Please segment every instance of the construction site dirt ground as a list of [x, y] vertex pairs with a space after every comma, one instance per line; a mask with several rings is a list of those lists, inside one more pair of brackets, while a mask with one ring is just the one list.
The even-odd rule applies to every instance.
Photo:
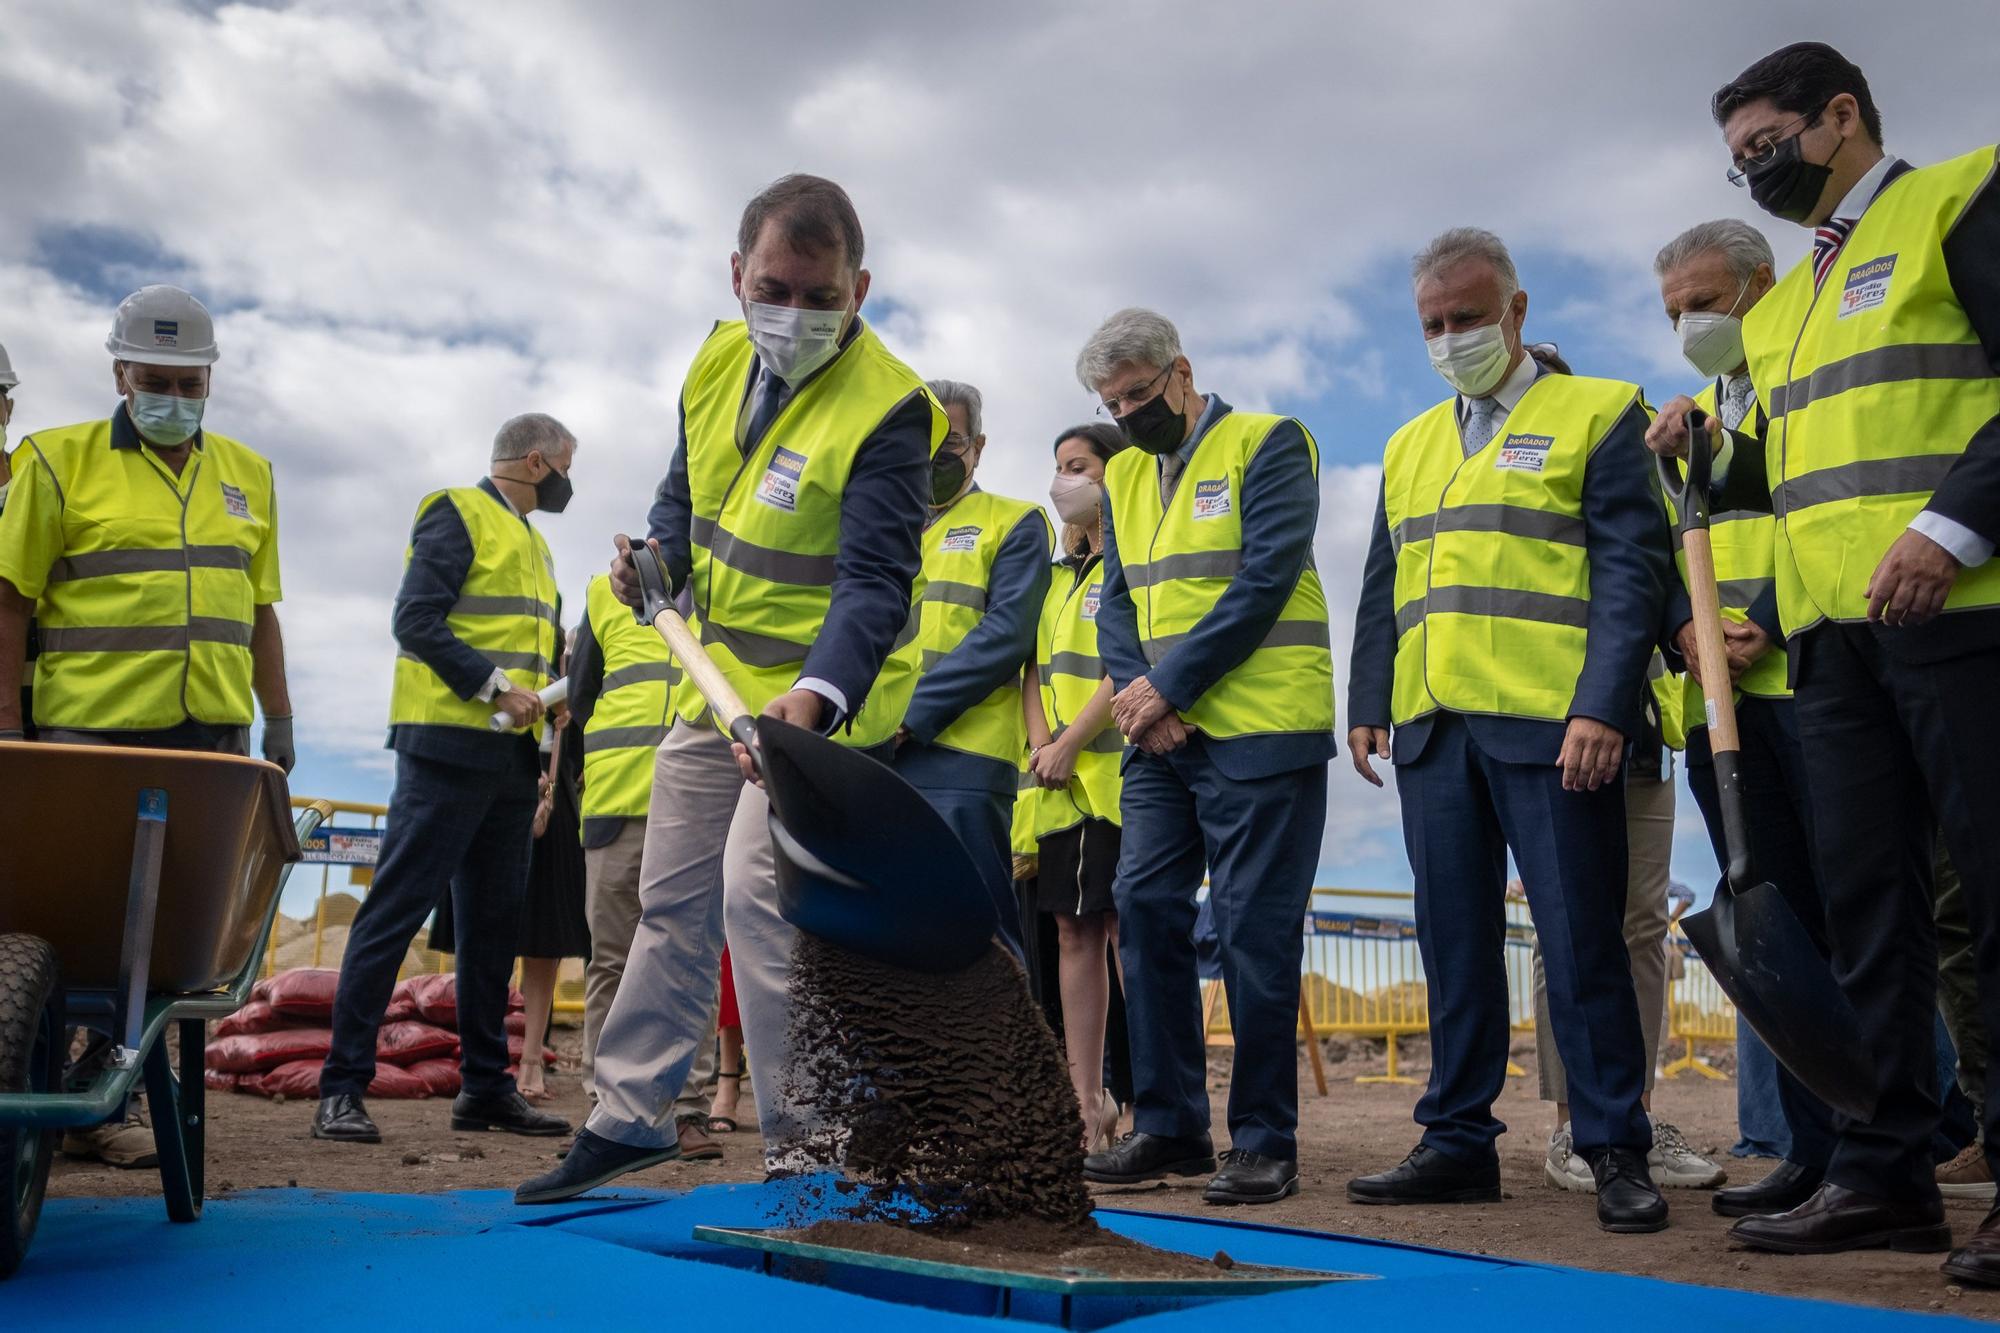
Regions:
[[[1496, 1112], [1511, 1128], [1500, 1142], [1505, 1200], [1498, 1205], [1370, 1209], [1346, 1201], [1344, 1181], [1397, 1163], [1417, 1139], [1411, 1115], [1428, 1068], [1424, 1042], [1405, 1039], [1402, 1071], [1420, 1085], [1357, 1084], [1356, 1075], [1383, 1072], [1382, 1043], [1333, 1037], [1327, 1044], [1329, 1095], [1315, 1095], [1309, 1067], [1301, 1057], [1301, 1194], [1278, 1205], [1226, 1213], [1232, 1219], [1292, 1226], [1665, 1279], [2000, 1320], [2000, 1293], [1949, 1285], [1936, 1271], [1940, 1257], [1874, 1251], [1822, 1257], [1776, 1256], [1731, 1248], [1704, 1192], [1670, 1190], [1670, 1229], [1648, 1236], [1610, 1236], [1596, 1228], [1592, 1198], [1548, 1187], [1541, 1171], [1553, 1110], [1536, 1100], [1533, 1074], [1509, 1080]], [[335, 1145], [310, 1138], [311, 1105], [227, 1093], [209, 1094], [208, 1195], [283, 1186], [388, 1192], [507, 1188], [548, 1168], [563, 1141], [452, 1132], [446, 1101], [374, 1101], [369, 1108], [385, 1134], [380, 1146]], [[1682, 1128], [1692, 1146], [1726, 1165], [1733, 1183], [1757, 1179], [1772, 1163], [1726, 1157], [1735, 1136], [1735, 1085], [1684, 1074], [1659, 1086], [1655, 1110]], [[720, 1161], [669, 1164], [626, 1178], [630, 1185], [661, 1189], [762, 1177], [761, 1155], [746, 1099], [744, 1132], [717, 1137], [726, 1152]], [[157, 1174], [57, 1159], [51, 1197], [158, 1194]], [[1100, 1188], [1096, 1200], [1106, 1207], [1219, 1215], [1200, 1201], [1200, 1180], [1134, 1189]], [[552, 1077], [553, 1109], [579, 1122], [588, 1104], [574, 1067], [579, 1032], [559, 1027], [553, 1037], [564, 1062]], [[1226, 1048], [1212, 1051], [1210, 1084], [1220, 1149], [1230, 1060]], [[1985, 1205], [1954, 1200], [1946, 1204], [1955, 1235], [1963, 1241], [1984, 1215]], [[1533, 1044], [1521, 1044], [1514, 1058], [1532, 1072]], [[1551, 1324], [1583, 1312], [1550, 1310]]]

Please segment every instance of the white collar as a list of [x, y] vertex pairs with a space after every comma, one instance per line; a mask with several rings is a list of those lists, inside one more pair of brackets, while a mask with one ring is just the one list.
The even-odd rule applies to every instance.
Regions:
[[1539, 376], [1540, 368], [1532, 352], [1524, 352], [1519, 363], [1490, 395], [1502, 410], [1511, 413], [1528, 390]]
[[1859, 218], [1880, 190], [1896, 159], [1885, 154], [1851, 189], [1834, 211], [1830, 217], [1852, 221]]

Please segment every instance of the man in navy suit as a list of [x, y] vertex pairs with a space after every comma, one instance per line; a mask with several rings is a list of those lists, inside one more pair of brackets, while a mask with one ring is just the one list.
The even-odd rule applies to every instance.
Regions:
[[1542, 946], [1555, 1035], [1569, 1079], [1575, 1150], [1592, 1167], [1600, 1225], [1611, 1231], [1659, 1231], [1668, 1211], [1646, 1164], [1652, 1136], [1642, 1104], [1644, 1044], [1622, 931], [1627, 859], [1622, 767], [1628, 739], [1637, 734], [1646, 670], [1660, 632], [1671, 562], [1662, 511], [1643, 437], [1650, 415], [1637, 386], [1570, 375], [1551, 354], [1539, 358], [1521, 339], [1527, 301], [1504, 243], [1490, 233], [1463, 227], [1440, 235], [1413, 263], [1416, 304], [1433, 365], [1457, 391], [1391, 437], [1357, 619], [1349, 702], [1349, 749], [1359, 775], [1380, 786], [1371, 760], [1393, 758], [1415, 883], [1419, 941], [1429, 985], [1433, 1075], [1415, 1113], [1424, 1137], [1401, 1165], [1349, 1182], [1351, 1200], [1384, 1204], [1498, 1201], [1500, 1194], [1493, 1101], [1503, 1086], [1508, 1037], [1503, 895], [1509, 851], [1520, 868]]

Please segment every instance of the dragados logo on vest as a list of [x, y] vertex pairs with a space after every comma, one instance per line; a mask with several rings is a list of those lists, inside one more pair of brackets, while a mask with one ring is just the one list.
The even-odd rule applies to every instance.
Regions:
[[1539, 473], [1544, 470], [1549, 452], [1554, 444], [1554, 436], [1542, 435], [1510, 434], [1501, 443], [1494, 466], [1496, 470], [1516, 470]]
[[1898, 256], [1891, 254], [1856, 266], [1849, 271], [1842, 291], [1838, 318], [1844, 319], [1855, 313], [1881, 306], [1886, 300], [1893, 272]]
[[948, 529], [940, 544], [940, 551], [963, 553], [975, 551], [977, 539], [982, 531], [980, 526], [970, 525], [953, 527]]
[[1197, 481], [1194, 492], [1192, 517], [1196, 519], [1210, 519], [1228, 515], [1231, 511], [1231, 505], [1228, 478], [1212, 480]]
[[799, 480], [807, 461], [805, 456], [782, 447], [777, 447], [771, 461], [761, 479], [757, 492], [757, 498], [764, 503], [787, 512], [796, 512]]
[[1080, 618], [1088, 622], [1094, 622], [1098, 615], [1102, 594], [1102, 581], [1093, 581], [1085, 591], [1081, 607]]

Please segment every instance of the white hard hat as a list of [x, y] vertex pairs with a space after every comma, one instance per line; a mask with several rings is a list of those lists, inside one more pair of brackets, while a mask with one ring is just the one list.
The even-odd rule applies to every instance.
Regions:
[[168, 366], [208, 366], [218, 359], [211, 316], [204, 306], [188, 292], [166, 284], [144, 287], [126, 298], [116, 310], [112, 332], [106, 341], [107, 349], [117, 360]]
[[18, 376], [13, 372], [10, 360], [4, 346], [0, 346], [0, 389], [10, 389], [18, 385], [19, 381]]

